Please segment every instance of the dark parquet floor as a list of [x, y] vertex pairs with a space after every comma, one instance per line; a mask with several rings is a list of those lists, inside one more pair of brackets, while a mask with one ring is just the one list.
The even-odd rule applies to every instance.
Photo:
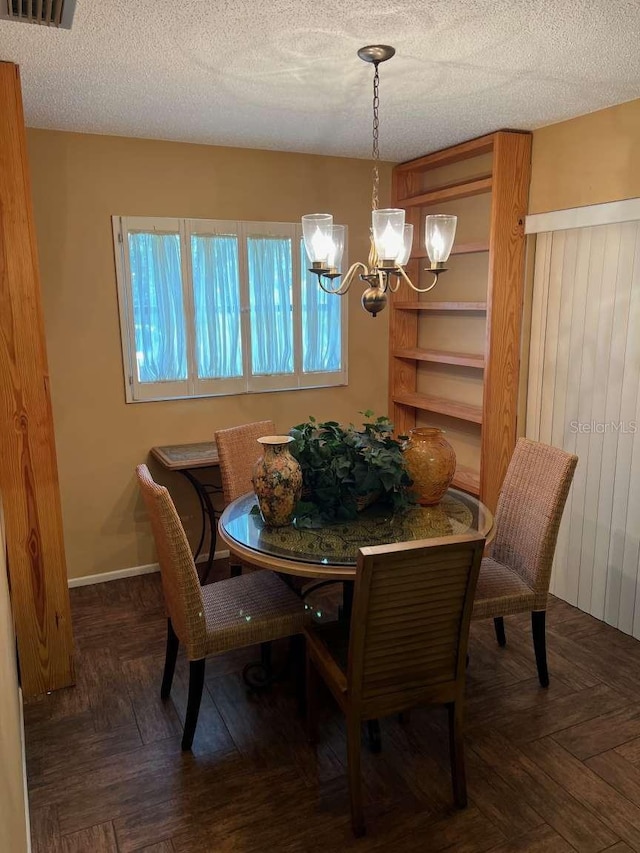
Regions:
[[473, 624], [468, 681], [467, 768], [470, 806], [461, 812], [452, 809], [444, 711], [438, 708], [415, 710], [405, 725], [392, 718], [382, 722], [383, 750], [378, 756], [363, 752], [367, 837], [354, 841], [350, 830], [345, 769], [345, 734], [341, 718], [326, 696], [318, 752], [307, 746], [293, 683], [281, 682], [268, 694], [249, 697], [239, 674], [244, 663], [255, 658], [255, 649], [230, 654], [208, 661], [205, 692], [192, 754], [180, 751], [181, 724], [185, 710], [188, 666], [180, 656], [171, 701], [163, 705], [158, 696], [165, 644], [165, 618], [157, 574], [71, 590], [77, 657], [77, 686], [28, 703], [24, 708], [33, 853], [134, 853], [155, 853], [319, 851], [456, 851], [460, 853], [554, 853], [640, 850], [640, 643], [555, 599], [547, 614], [551, 688], [543, 691], [537, 683], [527, 617], [506, 618], [507, 648], [497, 648], [491, 622]]

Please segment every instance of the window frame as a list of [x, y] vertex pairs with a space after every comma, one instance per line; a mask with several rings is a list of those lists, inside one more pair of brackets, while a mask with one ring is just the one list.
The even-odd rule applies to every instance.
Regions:
[[[190, 399], [208, 397], [341, 386], [348, 385], [348, 296], [331, 298], [341, 299], [341, 370], [328, 372], [303, 372], [302, 336], [302, 301], [303, 273], [300, 248], [302, 237], [301, 224], [291, 223], [163, 217], [114, 216], [112, 223], [126, 403]], [[187, 352], [187, 379], [148, 383], [139, 381], [136, 358], [134, 313], [128, 240], [128, 234], [137, 232], [178, 234], [180, 241], [182, 292]], [[197, 374], [195, 338], [196, 334], [191, 242], [191, 235], [213, 236], [218, 234], [237, 236], [243, 376], [239, 377], [211, 379], [200, 379]], [[254, 375], [252, 371], [250, 302], [248, 271], [248, 237], [285, 237], [291, 240], [293, 350], [294, 356], [294, 372], [289, 374]]]

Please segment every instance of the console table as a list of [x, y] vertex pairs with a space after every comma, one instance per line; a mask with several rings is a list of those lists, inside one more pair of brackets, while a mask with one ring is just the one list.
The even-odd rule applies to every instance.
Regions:
[[197, 560], [203, 546], [208, 526], [210, 533], [210, 547], [202, 582], [207, 582], [215, 555], [217, 535], [217, 518], [211, 497], [222, 492], [220, 486], [205, 482], [192, 473], [198, 469], [218, 467], [219, 462], [217, 448], [214, 441], [151, 447], [150, 452], [154, 459], [167, 470], [178, 472], [190, 482], [198, 497], [202, 519], [200, 539], [194, 554], [194, 560]]

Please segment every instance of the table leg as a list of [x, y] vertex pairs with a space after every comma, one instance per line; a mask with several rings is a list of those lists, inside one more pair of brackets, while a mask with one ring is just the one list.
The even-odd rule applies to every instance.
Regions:
[[184, 469], [179, 472], [191, 483], [198, 497], [201, 509], [202, 525], [199, 542], [194, 554], [194, 561], [198, 558], [204, 543], [207, 527], [207, 518], [210, 532], [210, 548], [204, 572], [201, 579], [202, 584], [207, 583], [215, 556], [217, 536], [217, 527], [216, 514], [211, 499], [209, 488], [218, 489], [214, 487], [209, 487], [196, 478], [189, 469]]
[[342, 606], [339, 610], [339, 618], [348, 622], [350, 622], [353, 608], [354, 582], [352, 581], [343, 581], [343, 602]]

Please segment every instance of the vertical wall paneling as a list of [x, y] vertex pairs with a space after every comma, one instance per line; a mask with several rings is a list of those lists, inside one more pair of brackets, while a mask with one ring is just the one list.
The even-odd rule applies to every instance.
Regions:
[[536, 237], [534, 280], [531, 319], [531, 335], [526, 432], [532, 439], [539, 440], [539, 417], [542, 388], [542, 371], [540, 361], [544, 354], [546, 322], [546, 311], [548, 292], [549, 264], [551, 249], [551, 234], [543, 233]]
[[7, 548], [12, 610], [15, 626], [23, 692], [26, 697], [71, 684], [73, 679], [72, 640], [61, 512], [38, 269], [18, 66], [0, 62], [0, 321], [0, 489], [4, 498]]
[[531, 337], [526, 429], [528, 437], [562, 447], [580, 457], [560, 531], [551, 589], [553, 593], [601, 619], [640, 639], [640, 221], [630, 221], [542, 233], [537, 236]]

